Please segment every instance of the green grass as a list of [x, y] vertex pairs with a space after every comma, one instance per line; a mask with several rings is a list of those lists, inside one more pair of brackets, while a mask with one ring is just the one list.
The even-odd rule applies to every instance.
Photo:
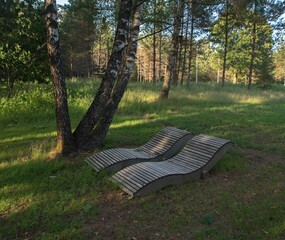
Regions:
[[[285, 239], [285, 191], [284, 180], [285, 164], [285, 87], [275, 85], [265, 90], [256, 87], [249, 91], [242, 85], [227, 85], [223, 88], [214, 84], [194, 84], [189, 87], [171, 88], [169, 101], [162, 101], [158, 99], [161, 86], [131, 83], [120, 105], [102, 148], [137, 146], [145, 142], [157, 132], [165, 126], [173, 126], [191, 131], [195, 134], [204, 133], [233, 140], [236, 145], [214, 168], [211, 175], [207, 179], [190, 182], [176, 187], [169, 187], [140, 198], [130, 200], [115, 186], [109, 182], [108, 175], [95, 173], [83, 160], [88, 154], [66, 159], [62, 158], [50, 159], [49, 153], [55, 145], [56, 134], [53, 105], [52, 85], [18, 84], [11, 100], [0, 97], [0, 239], [236, 239]], [[98, 86], [98, 80], [75, 80], [68, 82], [69, 99], [72, 127], [76, 125], [90, 104]], [[6, 95], [3, 86], [0, 90], [0, 96]]]

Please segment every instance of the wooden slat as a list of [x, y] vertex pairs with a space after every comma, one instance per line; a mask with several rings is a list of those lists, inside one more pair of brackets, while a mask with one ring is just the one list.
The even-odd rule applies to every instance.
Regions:
[[199, 164], [199, 163], [192, 160], [192, 161], [185, 159], [180, 159], [172, 163], [179, 164], [184, 165], [184, 166], [194, 170], [195, 168], [195, 170], [200, 168], [205, 165], [203, 164]]
[[95, 163], [99, 165], [100, 167], [104, 168], [105, 167], [103, 163], [101, 163], [100, 159], [97, 158], [97, 156], [93, 156], [95, 157], [91, 157], [93, 163], [95, 164]]
[[136, 164], [136, 168], [137, 166], [139, 170], [140, 168], [140, 172], [144, 174], [149, 176], [151, 178], [155, 177], [159, 177], [163, 176], [163, 173], [157, 171], [152, 168], [150, 168], [152, 167], [145, 164]]
[[106, 150], [96, 154], [91, 160], [86, 158], [86, 162], [90, 164], [97, 172], [103, 169], [119, 170], [123, 167], [127, 166], [130, 164], [141, 161], [150, 161], [160, 159], [165, 156], [169, 157], [175, 154], [175, 150], [171, 149], [178, 149], [182, 148], [178, 145], [181, 144], [186, 143], [186, 141], [180, 141], [183, 139], [190, 139], [192, 136], [192, 134], [184, 130], [177, 129], [172, 127], [167, 127], [155, 135], [151, 140], [140, 147], [134, 149], [120, 148]]
[[209, 158], [207, 161], [203, 160], [198, 160], [198, 158], [193, 158], [192, 156], [188, 156], [182, 155], [184, 156], [180, 156], [176, 158], [174, 159], [176, 160], [172, 160], [173, 162], [186, 161], [186, 162], [188, 161], [189, 163], [192, 162], [195, 164], [197, 163], [199, 167], [200, 167], [206, 164], [209, 160]]
[[93, 165], [93, 168], [97, 171], [98, 171], [102, 168], [100, 166], [92, 161], [90, 160], [92, 159], [88, 159], [86, 160], [92, 167]]
[[183, 167], [189, 171], [187, 172], [191, 171], [194, 171], [200, 168], [196, 166], [194, 166], [193, 167], [192, 162], [178, 161], [173, 162], [177, 165], [178, 165], [182, 167]]
[[[118, 172], [113, 177], [114, 179], [118, 175], [122, 182], [122, 178], [127, 178], [123, 181], [123, 185], [122, 189], [132, 196], [142, 194], [162, 187], [174, 183], [180, 183], [184, 178], [186, 179], [192, 176], [197, 176], [205, 169], [209, 170], [207, 167], [211, 166], [227, 151], [231, 145], [230, 141], [207, 136], [208, 135], [202, 135], [196, 137], [189, 141], [189, 142], [180, 153], [173, 157], [162, 162], [148, 162], [136, 164]], [[214, 158], [214, 163], [212, 162]]]
[[165, 171], [163, 171], [153, 168], [153, 166], [149, 164], [146, 163], [140, 166], [143, 167], [145, 169], [144, 172], [148, 172], [153, 173], [151, 174], [158, 176], [156, 177], [160, 177], [164, 175], [165, 173]]
[[135, 174], [124, 174], [120, 172], [118, 172], [117, 176], [120, 177], [122, 177], [128, 184], [133, 186], [134, 188], [138, 189], [142, 187], [144, 186], [142, 185], [140, 180], [137, 179], [134, 175]]
[[116, 176], [117, 179], [119, 179], [119, 183], [120, 183], [125, 187], [126, 187], [130, 190], [134, 192], [138, 190], [140, 188], [139, 186], [143, 187], [141, 186], [143, 185], [136, 184], [130, 181], [126, 175], [124, 176], [119, 173], [117, 173]]
[[197, 148], [202, 151], [211, 153], [212, 155], [216, 150], [217, 152], [217, 147], [215, 147], [203, 144], [196, 142], [192, 141], [194, 142], [190, 142], [192, 143], [186, 146], [193, 148]]
[[96, 162], [97, 162], [101, 163], [104, 167], [109, 165], [109, 162], [107, 158], [105, 157], [107, 156], [100, 155], [102, 156], [99, 155], [97, 156], [96, 157]]
[[146, 177], [142, 174], [138, 174], [140, 171], [138, 167], [136, 166], [137, 167], [129, 168], [128, 171], [121, 171], [123, 175], [128, 174], [130, 176], [143, 184], [148, 182], [149, 180], [150, 179]]

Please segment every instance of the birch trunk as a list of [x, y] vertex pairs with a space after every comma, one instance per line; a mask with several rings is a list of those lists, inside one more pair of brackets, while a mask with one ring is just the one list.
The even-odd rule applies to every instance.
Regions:
[[[138, 31], [133, 30], [133, 33], [128, 40], [129, 26], [132, 6], [132, 0], [121, 0], [121, 3], [115, 39], [111, 56], [110, 56], [107, 69], [103, 77], [102, 82], [96, 95], [92, 103], [87, 112], [79, 124], [74, 133], [75, 140], [78, 147], [83, 150], [91, 150], [101, 145], [111, 122], [120, 100], [125, 90], [125, 87], [130, 76], [130, 71], [132, 70], [135, 58], [136, 51], [131, 51], [131, 46], [137, 46], [137, 39]], [[118, 85], [122, 76], [122, 69], [124, 69], [125, 79], [124, 84]], [[134, 24], [139, 24], [140, 22], [134, 20]], [[132, 27], [136, 30], [139, 26]], [[141, 6], [137, 6], [140, 10]], [[127, 40], [129, 44], [126, 46]], [[132, 60], [132, 64], [129, 62]]]
[[67, 155], [72, 152], [76, 151], [76, 148], [74, 140], [71, 129], [70, 119], [68, 107], [67, 94], [65, 79], [62, 70], [60, 52], [60, 43], [58, 26], [57, 19], [58, 18], [55, 0], [46, 0], [45, 4], [46, 16], [47, 38], [47, 47], [48, 53], [50, 60], [50, 67], [53, 85], [54, 87], [54, 100], [56, 120], [57, 130], [57, 153], [60, 154]]
[[93, 135], [91, 139], [89, 139], [92, 147], [101, 145], [106, 135], [114, 115], [123, 96], [135, 63], [136, 54], [137, 50], [137, 42], [139, 34], [141, 21], [142, 4], [140, 4], [134, 9], [134, 13], [129, 41], [124, 55], [123, 64], [119, 72], [118, 79], [113, 89], [109, 99], [106, 105], [105, 111], [101, 116], [93, 132]]
[[123, 57], [123, 51], [126, 46], [126, 42], [128, 35], [129, 22], [132, 4], [132, 0], [121, 0], [121, 4], [118, 18], [117, 29], [115, 36], [112, 53], [109, 59], [108, 65], [97, 93], [94, 99], [86, 113], [82, 119], [73, 133], [77, 147], [81, 149], [91, 149], [91, 144], [89, 140], [93, 138], [93, 132], [100, 118], [104, 113], [106, 105], [109, 99], [120, 69]]

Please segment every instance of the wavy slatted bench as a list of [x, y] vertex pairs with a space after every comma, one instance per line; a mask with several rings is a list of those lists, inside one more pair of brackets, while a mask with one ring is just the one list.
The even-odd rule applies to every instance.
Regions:
[[227, 151], [233, 144], [231, 141], [201, 134], [194, 137], [190, 140], [180, 153], [173, 157], [162, 162], [143, 162], [128, 167], [118, 172], [110, 178], [111, 180], [119, 184], [125, 192], [132, 196], [138, 196], [143, 195], [149, 192], [157, 190], [168, 185], [175, 185], [180, 184], [190, 179], [194, 179], [208, 172]]
[[104, 170], [108, 172], [116, 170], [120, 170], [125, 167], [144, 161], [154, 161], [163, 160], [171, 157], [183, 148], [188, 141], [193, 137], [193, 134], [187, 131], [179, 129], [172, 127], [166, 127], [154, 136], [150, 141], [143, 145], [137, 148], [132, 149], [122, 148], [117, 148], [105, 150], [94, 155], [84, 160], [88, 163], [98, 172]]

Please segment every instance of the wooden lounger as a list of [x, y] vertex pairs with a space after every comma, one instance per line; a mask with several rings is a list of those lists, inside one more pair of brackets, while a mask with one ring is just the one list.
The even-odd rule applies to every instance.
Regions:
[[180, 184], [189, 179], [197, 178], [209, 171], [226, 152], [233, 145], [231, 141], [205, 135], [197, 135], [190, 140], [180, 153], [173, 157], [162, 162], [144, 162], [133, 165], [118, 172], [110, 178], [111, 180], [119, 184], [125, 192], [132, 196], [138, 196], [143, 195], [149, 192], [157, 190], [168, 185], [175, 185]]
[[120, 148], [109, 149], [98, 153], [84, 160], [88, 163], [98, 172], [102, 170], [110, 171], [119, 170], [125, 167], [144, 161], [154, 161], [163, 160], [171, 157], [182, 149], [185, 145], [193, 136], [193, 134], [187, 131], [179, 129], [172, 127], [166, 127], [161, 131], [154, 136], [150, 141], [143, 145], [139, 147], [134, 149]]

